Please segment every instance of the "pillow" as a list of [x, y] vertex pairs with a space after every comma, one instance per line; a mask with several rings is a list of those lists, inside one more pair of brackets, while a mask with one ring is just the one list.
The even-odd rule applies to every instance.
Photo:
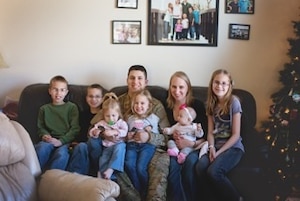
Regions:
[[6, 116], [8, 117], [12, 120], [17, 120], [18, 116], [18, 102], [16, 101], [12, 102], [11, 102], [5, 105], [2, 110], [4, 114], [8, 115]]
[[25, 155], [25, 151], [24, 146], [21, 139], [20, 138], [17, 131], [14, 126], [6, 115], [0, 112], [0, 142], [0, 151], [1, 155], [0, 160], [0, 166], [4, 166], [16, 163], [24, 159]]

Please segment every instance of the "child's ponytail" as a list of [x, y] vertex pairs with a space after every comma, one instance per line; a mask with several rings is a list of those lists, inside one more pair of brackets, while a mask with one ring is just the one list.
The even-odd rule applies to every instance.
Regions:
[[116, 94], [112, 92], [109, 92], [105, 94], [103, 98], [102, 109], [102, 113], [103, 115], [104, 111], [110, 109], [114, 109], [118, 111], [119, 115], [120, 118], [124, 117], [122, 115], [121, 108], [119, 103], [118, 98]]

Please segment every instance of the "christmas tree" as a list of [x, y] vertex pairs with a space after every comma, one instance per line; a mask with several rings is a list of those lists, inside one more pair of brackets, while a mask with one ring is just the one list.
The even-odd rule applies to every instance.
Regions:
[[296, 37], [294, 38], [287, 38], [290, 45], [288, 52], [290, 61], [284, 65], [284, 69], [279, 72], [280, 76], [279, 80], [284, 86], [277, 92], [271, 95], [273, 103], [270, 107], [270, 115], [268, 121], [262, 122], [263, 133], [265, 136], [266, 141], [269, 147], [269, 164], [268, 171], [269, 181], [274, 191], [275, 200], [284, 200], [283, 198], [287, 196], [291, 193], [295, 194], [299, 193], [300, 185], [300, 22], [293, 21], [292, 23]]

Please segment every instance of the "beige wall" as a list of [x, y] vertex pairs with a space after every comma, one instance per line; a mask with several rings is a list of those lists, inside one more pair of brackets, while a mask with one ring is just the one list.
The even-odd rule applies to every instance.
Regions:
[[[272, 102], [269, 96], [282, 86], [278, 81], [279, 76], [278, 72], [289, 59], [286, 54], [288, 47], [287, 37], [294, 37], [291, 20], [299, 20], [300, 0], [255, 0], [255, 15], [229, 14], [224, 14], [224, 0], [220, 0], [219, 13], [218, 47], [164, 46], [147, 46], [147, 0], [138, 1], [138, 9], [116, 9], [114, 0], [105, 1], [99, 0], [0, 0], [0, 51], [11, 68], [5, 69], [0, 69], [0, 106], [3, 105], [5, 97], [9, 96], [18, 99], [21, 91], [26, 85], [39, 82], [47, 83], [53, 75], [62, 74], [73, 84], [87, 84], [98, 82], [108, 89], [114, 86], [125, 84], [126, 75], [128, 67], [133, 64], [142, 64], [146, 66], [149, 72], [150, 84], [167, 87], [170, 75], [176, 70], [183, 70], [189, 75], [193, 85], [207, 86], [212, 71], [218, 68], [226, 68], [231, 72], [235, 81], [235, 87], [245, 89], [251, 92], [256, 98], [258, 111], [258, 128], [261, 121], [267, 119], [269, 107]], [[111, 45], [111, 20], [142, 20], [142, 45]], [[245, 41], [228, 39], [228, 23], [251, 24], [250, 41]]]

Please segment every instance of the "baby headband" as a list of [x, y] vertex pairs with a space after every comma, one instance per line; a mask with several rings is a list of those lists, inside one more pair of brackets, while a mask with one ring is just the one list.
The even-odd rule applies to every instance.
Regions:
[[180, 105], [179, 109], [182, 110], [182, 109], [185, 110], [188, 116], [192, 121], [193, 119], [188, 109], [186, 104], [181, 104], [183, 105]]

